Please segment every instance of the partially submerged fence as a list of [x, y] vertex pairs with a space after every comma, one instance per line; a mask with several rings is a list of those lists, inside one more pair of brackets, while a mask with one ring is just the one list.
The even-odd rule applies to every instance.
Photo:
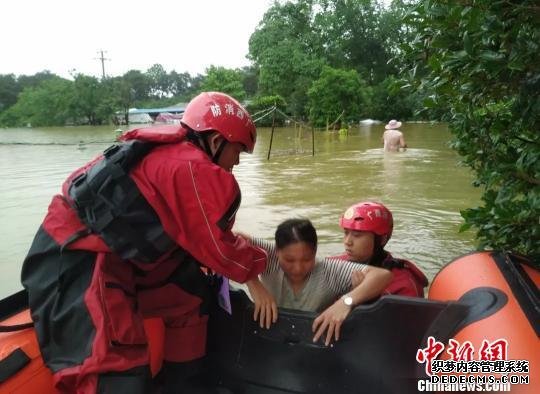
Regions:
[[269, 146], [267, 156], [268, 161], [270, 158], [274, 136], [276, 113], [280, 114], [285, 119], [294, 127], [296, 137], [296, 131], [298, 126], [298, 135], [301, 136], [303, 128], [311, 130], [312, 148], [312, 157], [315, 153], [315, 131], [327, 131], [338, 123], [344, 114], [344, 110], [332, 123], [327, 123], [326, 128], [315, 129], [313, 125], [310, 125], [300, 120], [300, 121], [293, 118], [282, 111], [275, 105], [274, 106], [264, 109], [253, 114], [252, 117], [255, 124], [272, 115], [271, 133]]

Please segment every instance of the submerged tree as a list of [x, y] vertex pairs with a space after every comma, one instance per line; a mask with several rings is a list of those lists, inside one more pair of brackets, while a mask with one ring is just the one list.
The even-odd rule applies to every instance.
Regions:
[[[0, 114], [16, 103], [19, 95], [25, 88], [35, 88], [46, 80], [58, 78], [58, 76], [46, 70], [32, 75], [24, 75], [16, 76], [13, 74], [0, 74]], [[10, 119], [15, 119], [13, 113], [7, 114]]]
[[476, 185], [483, 188], [483, 206], [466, 210], [461, 214], [465, 219], [464, 230], [472, 226], [477, 227], [480, 246], [504, 249], [540, 257], [540, 134], [537, 129], [540, 111], [540, 9], [536, 0], [503, 1], [477, 0], [472, 2], [436, 1], [421, 1], [408, 18], [418, 30], [420, 35], [409, 45], [410, 75], [425, 73], [422, 79], [416, 78], [417, 86], [433, 92], [424, 105], [447, 109], [446, 117], [454, 136], [453, 146], [477, 175]]
[[64, 125], [71, 117], [69, 106], [72, 98], [73, 90], [73, 82], [56, 76], [56, 77], [45, 80], [35, 87], [28, 87], [23, 90], [19, 96], [17, 103], [12, 106], [2, 114], [2, 118], [0, 122], [8, 126], [30, 125], [35, 126], [45, 126]]
[[365, 89], [364, 83], [358, 74], [355, 70], [341, 70], [328, 67], [324, 67], [320, 78], [314, 82], [308, 92], [310, 107], [310, 121], [317, 126], [323, 126], [335, 122], [339, 125], [343, 122], [355, 121], [361, 117], [362, 113], [362, 107], [364, 106], [366, 99], [364, 95]]
[[108, 122], [113, 110], [107, 105], [109, 104], [107, 91], [104, 84], [95, 77], [79, 74], [74, 77], [71, 98], [69, 104], [70, 114], [75, 124], [83, 123], [84, 124], [97, 125]]

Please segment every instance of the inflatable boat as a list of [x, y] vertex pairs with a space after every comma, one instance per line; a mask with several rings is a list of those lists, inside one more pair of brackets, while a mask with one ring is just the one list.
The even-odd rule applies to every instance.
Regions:
[[[531, 261], [514, 255], [491, 252], [479, 252], [458, 258], [441, 269], [434, 279], [427, 299], [392, 296], [385, 296], [373, 303], [355, 308], [342, 327], [342, 338], [330, 346], [312, 342], [311, 325], [315, 314], [281, 309], [278, 322], [269, 329], [262, 329], [252, 320], [253, 304], [241, 290], [231, 291], [232, 316], [217, 307], [211, 314], [208, 339], [208, 378], [224, 393], [248, 393], [267, 394], [290, 393], [418, 393], [418, 381], [428, 379], [425, 363], [419, 362], [418, 355], [434, 339], [445, 346], [452, 340], [461, 344], [467, 343], [479, 352], [482, 346], [504, 338], [507, 344], [507, 360], [528, 360], [528, 383], [511, 386], [514, 393], [537, 393], [540, 387], [540, 299], [539, 295], [540, 273]], [[50, 372], [43, 364], [28, 311], [26, 293], [20, 292], [0, 301], [0, 393], [55, 393]], [[149, 318], [145, 323], [149, 344], [152, 374], [156, 374], [160, 368], [163, 342], [163, 327], [161, 321]], [[437, 354], [439, 360], [449, 359], [448, 352]]]

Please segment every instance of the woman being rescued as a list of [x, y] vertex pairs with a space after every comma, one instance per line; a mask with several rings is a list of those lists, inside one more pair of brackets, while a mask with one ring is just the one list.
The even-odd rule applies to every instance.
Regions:
[[[392, 277], [392, 272], [380, 268], [352, 262], [316, 258], [317, 244], [316, 230], [308, 219], [290, 219], [281, 223], [277, 228], [275, 234], [275, 244], [259, 238], [249, 239], [253, 245], [263, 248], [268, 252], [268, 263], [266, 269], [260, 276], [261, 281], [276, 300], [270, 304], [255, 306], [254, 319], [260, 321], [261, 327], [268, 326], [277, 320], [277, 307], [316, 312], [321, 312], [313, 322], [312, 329], [314, 333], [313, 342], [317, 342], [325, 333], [325, 345], [329, 345], [332, 339], [339, 340], [341, 327], [343, 322], [355, 306], [378, 297], [390, 282]], [[362, 275], [356, 277], [357, 284], [353, 285], [352, 278], [355, 271]]]

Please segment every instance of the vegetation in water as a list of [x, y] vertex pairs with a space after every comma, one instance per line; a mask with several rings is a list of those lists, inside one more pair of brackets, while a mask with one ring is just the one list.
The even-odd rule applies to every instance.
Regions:
[[406, 20], [417, 32], [415, 39], [403, 46], [408, 62], [409, 80], [414, 88], [425, 93], [424, 107], [442, 110], [442, 119], [448, 121], [454, 136], [453, 145], [468, 166], [476, 172], [476, 185], [483, 188], [483, 206], [462, 211], [465, 222], [463, 230], [475, 226], [482, 247], [508, 249], [540, 258], [540, 134], [539, 129], [540, 109], [540, 6], [537, 1], [507, 1], [477, 0], [469, 2], [448, 1], [423, 1], [410, 10]]

